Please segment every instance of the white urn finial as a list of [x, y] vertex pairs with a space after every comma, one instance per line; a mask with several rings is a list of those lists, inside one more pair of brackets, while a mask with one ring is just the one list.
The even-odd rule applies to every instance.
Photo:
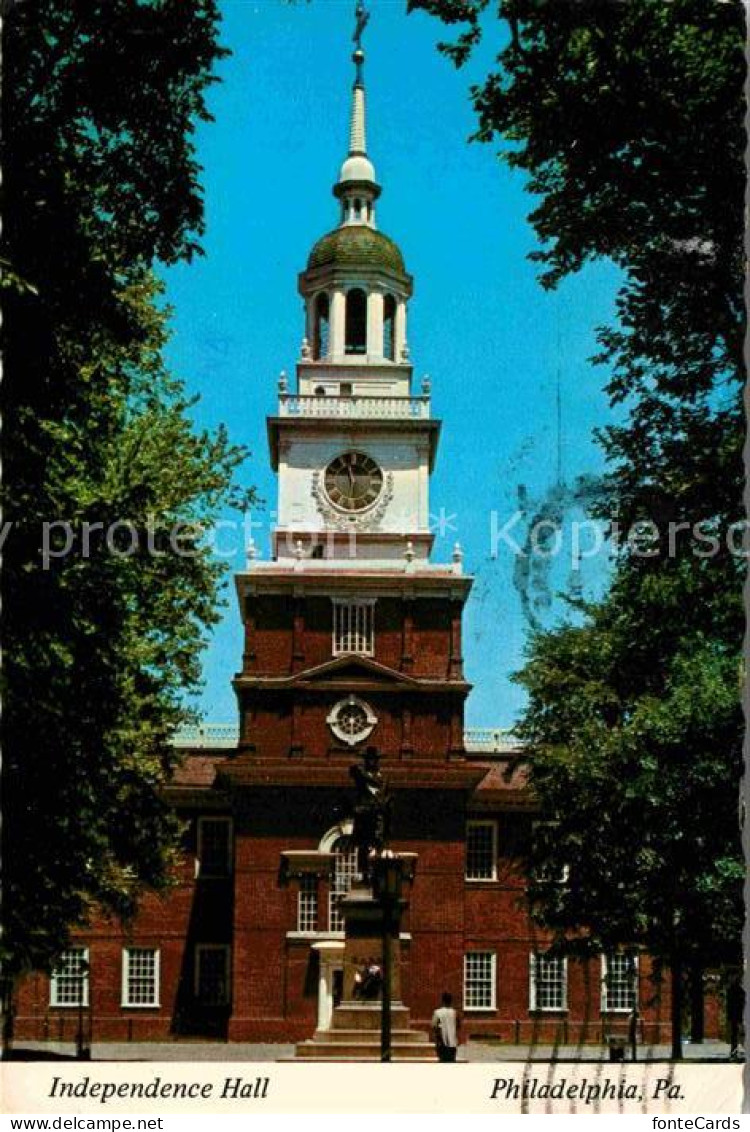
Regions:
[[288, 380], [287, 375], [285, 370], [282, 370], [279, 376], [278, 381], [278, 388], [279, 394], [283, 396], [287, 393], [288, 389]]

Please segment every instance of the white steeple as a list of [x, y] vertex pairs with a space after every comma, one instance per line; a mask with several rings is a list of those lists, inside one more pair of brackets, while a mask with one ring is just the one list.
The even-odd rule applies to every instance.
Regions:
[[342, 201], [341, 224], [354, 224], [375, 227], [375, 217], [374, 202], [380, 194], [380, 187], [376, 184], [375, 169], [367, 154], [366, 135], [366, 98], [364, 80], [364, 67], [365, 55], [361, 45], [361, 36], [370, 17], [362, 0], [358, 0], [356, 11], [357, 20], [354, 37], [356, 47], [352, 59], [357, 68], [353, 85], [348, 154], [341, 167], [334, 193]]

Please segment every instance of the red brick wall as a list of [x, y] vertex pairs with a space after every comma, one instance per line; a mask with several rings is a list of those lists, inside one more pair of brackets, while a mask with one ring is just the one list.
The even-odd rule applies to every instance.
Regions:
[[[331, 598], [311, 597], [295, 599], [288, 595], [247, 598], [245, 609], [247, 635], [251, 645], [250, 659], [246, 660], [244, 670], [249, 674], [272, 676], [286, 675], [292, 672], [294, 651], [300, 657], [299, 668], [313, 668], [332, 659], [333, 612]], [[443, 599], [421, 598], [409, 603], [413, 618], [412, 659], [411, 675], [448, 679], [451, 642], [452, 605]], [[380, 597], [375, 605], [375, 661], [398, 671], [403, 667], [405, 601], [396, 598]], [[295, 638], [294, 629], [295, 610], [299, 619], [301, 630]]]

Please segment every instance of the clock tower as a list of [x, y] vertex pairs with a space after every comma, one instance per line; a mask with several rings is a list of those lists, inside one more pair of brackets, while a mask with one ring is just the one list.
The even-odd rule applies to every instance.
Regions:
[[[235, 578], [245, 634], [242, 668], [234, 678], [241, 722], [237, 754], [221, 771], [232, 800], [236, 830], [233, 1038], [245, 1041], [278, 1016], [280, 1032], [306, 1038], [314, 1021], [324, 1030], [331, 1011], [344, 936], [337, 900], [347, 889], [357, 868], [345, 841], [352, 801], [350, 766], [374, 745], [394, 798], [393, 847], [419, 855], [404, 964], [404, 996], [420, 1017], [431, 1015], [427, 973], [436, 960], [428, 942], [440, 909], [462, 902], [466, 797], [485, 772], [465, 760], [463, 704], [470, 688], [464, 677], [461, 647], [461, 614], [471, 586], [457, 545], [448, 563], [433, 562], [428, 489], [437, 454], [440, 423], [432, 414], [428, 378], [415, 391], [407, 334], [408, 306], [414, 287], [398, 245], [380, 230], [377, 208], [382, 193], [366, 143], [366, 102], [359, 18], [348, 150], [333, 188], [337, 225], [315, 242], [297, 282], [305, 311], [295, 378], [280, 375], [277, 410], [267, 419], [271, 462], [278, 475], [278, 520], [267, 562], [249, 548], [247, 568]], [[278, 887], [279, 857], [291, 850], [309, 854], [310, 870], [297, 896]], [[463, 940], [459, 922], [441, 936], [441, 968], [460, 978]], [[315, 867], [315, 854], [338, 853], [335, 879]], [[304, 999], [313, 962], [318, 972], [317, 1005]], [[281, 954], [285, 960], [271, 987], [269, 956]]]
[[363, 50], [359, 46], [353, 56], [357, 70], [352, 95], [349, 149], [332, 192], [338, 201], [338, 225], [315, 243], [297, 283], [304, 302], [305, 324], [294, 390], [283, 373], [280, 380], [278, 414], [269, 420], [272, 465], [279, 473], [278, 523], [272, 550], [279, 563], [304, 558], [362, 562], [363, 575], [373, 563], [409, 559], [426, 564], [431, 546], [428, 494], [440, 427], [431, 414], [428, 378], [415, 395], [407, 337], [407, 309], [414, 285], [397, 244], [377, 228], [376, 207], [381, 191], [367, 149]]

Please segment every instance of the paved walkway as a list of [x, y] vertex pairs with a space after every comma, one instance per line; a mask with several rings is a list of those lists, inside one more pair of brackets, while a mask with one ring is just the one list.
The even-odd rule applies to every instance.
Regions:
[[[294, 1052], [293, 1044], [223, 1043], [181, 1042], [167, 1043], [95, 1043], [92, 1049], [92, 1061], [175, 1061], [272, 1062], [290, 1058]], [[599, 1062], [608, 1060], [608, 1047], [594, 1045], [553, 1047], [548, 1045], [530, 1046], [472, 1042], [460, 1047], [458, 1061], [472, 1062], [531, 1061], [547, 1062], [551, 1060]], [[17, 1042], [11, 1055], [14, 1060], [75, 1060], [75, 1049], [71, 1043]], [[684, 1044], [683, 1059], [693, 1061], [729, 1061], [729, 1047], [726, 1042], [708, 1041], [699, 1045]], [[665, 1045], [638, 1048], [639, 1060], [668, 1061], [671, 1046]]]

